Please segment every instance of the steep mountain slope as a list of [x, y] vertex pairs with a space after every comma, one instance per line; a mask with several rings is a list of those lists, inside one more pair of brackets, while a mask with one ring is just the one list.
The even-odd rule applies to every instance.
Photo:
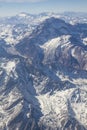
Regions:
[[[0, 41], [0, 130], [87, 130], [87, 72], [87, 47], [84, 43], [84, 39], [87, 36], [82, 37], [82, 33], [84, 33], [84, 28], [82, 24], [72, 25], [61, 20], [56, 18], [51, 18], [47, 19], [36, 27], [30, 34], [19, 41], [19, 43], [13, 45], [9, 45], [3, 40]], [[20, 17], [26, 17], [23, 13]], [[86, 35], [86, 29], [85, 32]]]

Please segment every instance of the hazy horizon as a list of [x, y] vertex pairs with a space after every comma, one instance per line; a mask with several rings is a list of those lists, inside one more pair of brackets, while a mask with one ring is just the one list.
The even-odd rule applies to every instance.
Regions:
[[0, 0], [0, 17], [6, 16], [10, 16], [18, 14], [21, 12], [27, 12], [25, 13], [35, 14], [45, 12], [53, 12], [57, 13], [66, 12], [87, 12], [87, 0], [84, 0], [84, 2], [81, 0], [60, 0], [62, 1], [58, 0], [17, 0], [19, 1], [15, 0]]

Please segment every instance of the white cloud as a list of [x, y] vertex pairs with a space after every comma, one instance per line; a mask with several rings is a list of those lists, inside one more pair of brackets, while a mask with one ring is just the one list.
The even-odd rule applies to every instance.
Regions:
[[47, 1], [45, 0], [0, 0], [0, 2], [14, 2], [18, 3], [29, 2], [33, 3], [38, 2]]

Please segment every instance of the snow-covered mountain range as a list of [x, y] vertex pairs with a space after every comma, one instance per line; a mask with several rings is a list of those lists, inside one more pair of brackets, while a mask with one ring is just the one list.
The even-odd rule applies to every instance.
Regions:
[[0, 19], [0, 130], [87, 130], [87, 19], [86, 14], [77, 13], [77, 14], [67, 12], [62, 14], [48, 13], [42, 13], [37, 15], [33, 15], [25, 13], [21, 13], [15, 16]]
[[4, 39], [8, 45], [9, 43], [11, 44], [15, 44], [19, 42], [20, 40], [21, 39], [25, 37], [25, 35], [29, 35], [32, 31], [32, 30], [36, 28], [36, 26], [40, 24], [42, 22], [48, 18], [52, 17], [59, 18], [73, 25], [77, 23], [87, 23], [87, 14], [83, 13], [76, 13], [70, 12], [72, 13], [66, 12], [61, 14], [57, 13], [43, 13], [35, 15], [36, 14], [30, 14], [22, 12], [22, 13], [19, 14], [15, 16], [3, 18], [0, 18], [0, 38]]

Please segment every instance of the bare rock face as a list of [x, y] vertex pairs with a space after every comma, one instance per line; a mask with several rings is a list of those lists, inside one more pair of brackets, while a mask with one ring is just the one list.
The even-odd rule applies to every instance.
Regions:
[[[84, 38], [86, 38], [86, 29], [84, 35], [84, 29], [82, 24], [72, 25], [61, 20], [53, 17], [46, 20], [35, 28], [29, 36], [27, 36], [15, 45], [7, 45], [5, 41], [3, 40], [0, 41], [0, 130], [87, 130], [87, 47], [84, 43]], [[84, 36], [81, 35], [83, 32]], [[80, 30], [81, 27], [81, 32]]]

